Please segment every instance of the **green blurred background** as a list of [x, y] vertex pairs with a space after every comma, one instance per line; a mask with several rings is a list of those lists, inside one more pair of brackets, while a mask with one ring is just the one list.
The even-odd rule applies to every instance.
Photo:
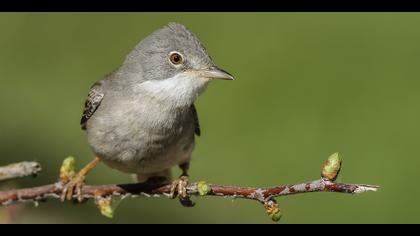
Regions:
[[[42, 163], [44, 170], [37, 179], [30, 178], [11, 183], [21, 187], [40, 185], [56, 181], [60, 164], [67, 155], [75, 155], [80, 167], [92, 159], [93, 155], [79, 124], [83, 104], [91, 84], [120, 65], [126, 55], [142, 38], [171, 21], [183, 23], [200, 37], [218, 66], [234, 74], [237, 80], [230, 82], [217, 81], [212, 84], [197, 103], [202, 130], [194, 155], [191, 173], [191, 180], [206, 180], [212, 183], [246, 186], [267, 186], [304, 181], [318, 178], [322, 164], [329, 155], [337, 151], [341, 153], [345, 164], [339, 181], [382, 185], [380, 191], [356, 196], [331, 193], [315, 193], [279, 198], [283, 214], [282, 223], [420, 223], [419, 155], [420, 117], [420, 14], [412, 13], [1, 13], [0, 18], [0, 165], [23, 160], [36, 160]], [[196, 208], [184, 208], [176, 201], [141, 198], [124, 200], [119, 206], [113, 220], [102, 217], [92, 202], [81, 205], [63, 204], [53, 200], [39, 206], [27, 205], [15, 220], [20, 223], [271, 223], [260, 204], [245, 200], [230, 200], [218, 198], [196, 199]], [[131, 181], [131, 177], [102, 165], [89, 175], [88, 184], [122, 183]]]

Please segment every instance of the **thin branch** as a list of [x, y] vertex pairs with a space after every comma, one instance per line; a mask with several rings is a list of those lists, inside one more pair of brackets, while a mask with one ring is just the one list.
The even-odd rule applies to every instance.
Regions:
[[[240, 187], [216, 185], [208, 185], [211, 189], [205, 196], [211, 196], [241, 198], [255, 200], [264, 203], [276, 197], [285, 196], [294, 194], [314, 192], [322, 192], [357, 193], [361, 193], [369, 191], [375, 191], [380, 187], [371, 185], [335, 183], [321, 179], [309, 182], [290, 185], [285, 185], [268, 188], [262, 188]], [[105, 198], [110, 196], [129, 197], [138, 197], [142, 196], [151, 197], [155, 197], [164, 196], [169, 197], [171, 185], [160, 186], [141, 183], [136, 184], [109, 185], [91, 186], [87, 185], [82, 188], [82, 194], [85, 199]], [[62, 192], [63, 186], [59, 183], [55, 184], [37, 187], [11, 190], [0, 192], [0, 205], [4, 206], [19, 203], [25, 203], [29, 201], [43, 201], [49, 198], [58, 199]], [[198, 185], [200, 183], [192, 183], [187, 186], [187, 191], [188, 195], [200, 195]], [[75, 194], [74, 198], [76, 201], [77, 197]]]
[[10, 164], [6, 166], [0, 167], [0, 181], [10, 180], [11, 179], [24, 177], [38, 174], [41, 170], [41, 166], [39, 163], [35, 162], [20, 162], [18, 163]]
[[[254, 200], [264, 204], [267, 213], [273, 221], [278, 221], [281, 216], [280, 208], [274, 198], [284, 196], [295, 194], [315, 192], [334, 192], [351, 194], [355, 194], [378, 190], [379, 186], [372, 185], [358, 184], [334, 183], [341, 169], [342, 162], [337, 152], [328, 158], [323, 167], [321, 174], [321, 179], [307, 182], [289, 185], [284, 185], [267, 188], [241, 187], [217, 185], [212, 185], [202, 181], [194, 183], [190, 183], [186, 188], [188, 196], [214, 196], [228, 198], [240, 198]], [[159, 185], [149, 182], [147, 183], [127, 184], [117, 185], [83, 186], [81, 193], [84, 199], [94, 199], [102, 214], [108, 217], [113, 217], [112, 197], [119, 197], [123, 198], [144, 196], [149, 197], [171, 196], [171, 184], [165, 185]], [[64, 161], [60, 171], [60, 182], [54, 184], [30, 188], [10, 190], [0, 192], [0, 206], [7, 206], [13, 204], [20, 203], [33, 202], [37, 203], [51, 198], [56, 199], [60, 198], [64, 188], [63, 183], [74, 175], [74, 169], [75, 161], [73, 157], [69, 157]], [[74, 195], [72, 199], [76, 200], [78, 196]]]

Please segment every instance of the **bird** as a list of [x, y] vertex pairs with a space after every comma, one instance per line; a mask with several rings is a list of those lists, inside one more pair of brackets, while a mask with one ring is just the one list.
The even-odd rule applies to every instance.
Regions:
[[[196, 136], [200, 136], [201, 132], [197, 110], [194, 104], [196, 100], [206, 89], [210, 82], [217, 79], [224, 80], [234, 80], [234, 76], [226, 71], [216, 66], [200, 39], [192, 32], [180, 23], [171, 22], [150, 34], [136, 45], [118, 68], [93, 84], [90, 89], [86, 100], [80, 124], [82, 129], [86, 131], [87, 140], [90, 147], [95, 155], [94, 159], [63, 185], [61, 200], [72, 200], [75, 193], [79, 201], [83, 201], [82, 190], [87, 174], [100, 163], [122, 172], [135, 175], [138, 182], [158, 181], [171, 184], [171, 197], [179, 196], [180, 200], [189, 200], [185, 190], [189, 180], [188, 173]], [[172, 180], [171, 170], [176, 165], [183, 171], [178, 179]]]

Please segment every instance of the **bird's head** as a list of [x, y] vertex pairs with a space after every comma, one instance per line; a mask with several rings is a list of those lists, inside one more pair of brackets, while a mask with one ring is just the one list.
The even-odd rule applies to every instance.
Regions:
[[215, 79], [230, 80], [235, 79], [232, 75], [216, 66], [197, 36], [190, 31], [183, 25], [176, 23], [169, 23], [168, 25], [152, 33], [137, 45], [133, 51], [127, 56], [125, 69], [132, 72], [142, 74], [139, 77], [140, 86], [152, 95], [173, 100], [179, 100], [180, 103], [193, 103], [196, 98], [206, 87], [209, 82]]

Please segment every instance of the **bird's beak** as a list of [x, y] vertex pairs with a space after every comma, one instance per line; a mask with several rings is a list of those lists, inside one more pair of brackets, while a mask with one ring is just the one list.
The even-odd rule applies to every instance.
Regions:
[[202, 77], [212, 79], [233, 80], [235, 80], [234, 79], [233, 75], [222, 69], [215, 67], [217, 66], [212, 66], [212, 67], [198, 71], [200, 77]]

